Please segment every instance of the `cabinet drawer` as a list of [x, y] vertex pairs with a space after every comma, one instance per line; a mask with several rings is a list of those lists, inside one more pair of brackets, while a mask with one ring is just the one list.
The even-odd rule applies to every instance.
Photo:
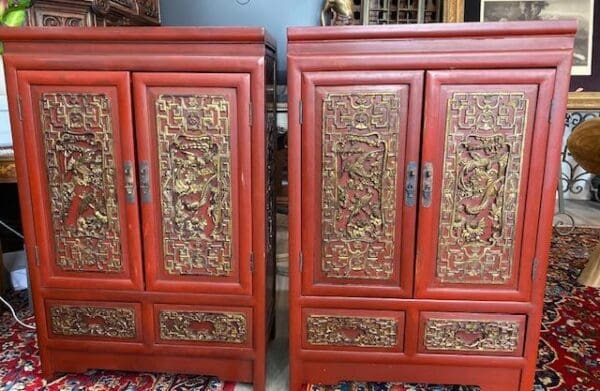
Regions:
[[480, 313], [438, 312], [422, 312], [420, 316], [419, 351], [423, 353], [432, 353], [517, 356], [522, 355], [526, 320], [526, 315], [490, 314]]
[[46, 300], [46, 314], [48, 325], [48, 333], [50, 338], [65, 338], [114, 341], [140, 342], [142, 338], [141, 325], [141, 307], [140, 303], [94, 302]]
[[303, 343], [303, 348], [322, 350], [362, 350], [389, 351], [401, 352], [403, 348], [403, 339], [405, 316], [404, 312], [351, 310], [323, 309], [309, 309], [302, 309]]
[[157, 343], [162, 344], [211, 345], [235, 347], [252, 347], [252, 309], [239, 307], [213, 307], [209, 306], [154, 304], [155, 338]]

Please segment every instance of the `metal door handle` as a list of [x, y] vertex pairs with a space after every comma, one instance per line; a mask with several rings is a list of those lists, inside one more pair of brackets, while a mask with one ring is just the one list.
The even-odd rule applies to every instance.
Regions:
[[410, 161], [407, 166], [405, 182], [405, 205], [411, 207], [416, 204], [416, 198], [417, 176], [417, 163], [413, 161]]
[[151, 192], [150, 187], [149, 170], [149, 166], [148, 161], [139, 161], [140, 181], [140, 188], [142, 203], [147, 203], [151, 202]]
[[432, 200], [433, 176], [433, 166], [431, 162], [425, 162], [423, 169], [422, 186], [422, 207], [430, 207]]
[[127, 203], [135, 203], [135, 182], [133, 166], [133, 162], [128, 160], [124, 162], [124, 179], [125, 185], [126, 199]]

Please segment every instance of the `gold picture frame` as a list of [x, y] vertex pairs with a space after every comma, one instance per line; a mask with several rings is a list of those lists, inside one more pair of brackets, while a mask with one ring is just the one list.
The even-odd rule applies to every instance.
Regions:
[[459, 23], [464, 22], [464, 10], [465, 0], [445, 0], [443, 7], [443, 21], [447, 23]]
[[600, 92], [570, 92], [568, 97], [567, 110], [600, 110]]

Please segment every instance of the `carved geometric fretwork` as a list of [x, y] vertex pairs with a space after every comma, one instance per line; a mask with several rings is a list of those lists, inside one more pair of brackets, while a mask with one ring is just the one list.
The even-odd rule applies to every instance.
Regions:
[[399, 127], [400, 97], [394, 92], [355, 92], [351, 93], [330, 93], [324, 98], [322, 110], [322, 271], [328, 278], [387, 280], [394, 274], [394, 254], [396, 182]]
[[52, 305], [50, 309], [50, 317], [52, 333], [56, 335], [98, 337], [130, 339], [135, 339], [137, 334], [136, 329], [135, 311], [133, 308], [117, 307], [111, 308], [87, 306], [57, 305]]
[[174, 340], [204, 342], [243, 343], [247, 342], [247, 322], [246, 315], [242, 313], [230, 312], [210, 312], [188, 311], [160, 310], [159, 317], [160, 338], [163, 340]]
[[42, 135], [45, 149], [44, 153], [47, 165], [48, 187], [52, 224], [54, 232], [56, 265], [64, 271], [107, 272], [120, 272], [122, 268], [120, 226], [116, 185], [115, 160], [110, 98], [103, 93], [43, 93], [40, 100]]
[[164, 259], [164, 267], [167, 273], [174, 275], [230, 276], [232, 272], [232, 222], [230, 134], [230, 103], [224, 95], [160, 95], [155, 102], [159, 153]]
[[434, 351], [455, 351], [478, 352], [515, 352], [519, 346], [519, 329], [520, 325], [518, 321], [495, 320], [467, 320], [445, 319], [435, 319], [431, 318], [426, 320], [424, 339], [424, 345], [427, 350]]
[[398, 342], [398, 322], [396, 318], [364, 317], [334, 316], [326, 315], [312, 315], [307, 318], [307, 340], [309, 344], [314, 345], [348, 346], [365, 347], [382, 347], [387, 348], [396, 346]]
[[504, 284], [512, 277], [516, 220], [518, 213], [518, 200], [525, 133], [527, 126], [528, 100], [524, 93], [456, 93], [449, 99], [446, 129], [437, 267], [437, 276], [441, 282], [476, 284]]

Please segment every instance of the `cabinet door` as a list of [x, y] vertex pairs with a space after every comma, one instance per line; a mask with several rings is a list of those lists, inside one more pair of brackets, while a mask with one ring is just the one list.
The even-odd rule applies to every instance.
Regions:
[[319, 72], [302, 74], [302, 217], [303, 293], [321, 295], [405, 297], [412, 294], [417, 181], [423, 72]]
[[170, 74], [135, 73], [133, 77], [136, 112], [136, 130], [140, 171], [140, 189], [147, 286], [150, 290], [165, 291], [184, 290], [188, 292], [227, 293], [251, 294], [251, 182], [251, 147], [249, 99], [250, 76], [245, 74]]
[[427, 80], [422, 156], [421, 203], [419, 214], [416, 297], [491, 300], [527, 300], [530, 291], [532, 266], [536, 241], [540, 199], [546, 153], [549, 116], [554, 80], [554, 70], [515, 70], [437, 71], [428, 73]]
[[76, 72], [20, 71], [18, 75], [19, 89], [22, 105], [27, 159], [35, 220], [36, 239], [38, 254], [30, 254], [39, 258], [41, 279], [44, 286], [105, 289], [114, 288], [142, 289], [138, 208], [135, 184], [135, 170], [129, 75], [125, 72]]

